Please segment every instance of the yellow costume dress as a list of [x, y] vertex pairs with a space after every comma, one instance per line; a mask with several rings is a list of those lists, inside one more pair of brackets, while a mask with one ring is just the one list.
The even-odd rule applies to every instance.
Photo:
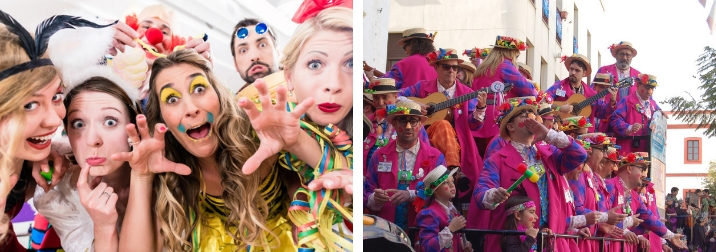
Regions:
[[[266, 247], [248, 247], [240, 251], [297, 251], [298, 249], [294, 244], [292, 236], [292, 226], [286, 217], [287, 211], [288, 200], [285, 187], [282, 180], [279, 176], [279, 170], [277, 166], [274, 166], [268, 176], [265, 178], [260, 187], [261, 196], [265, 199], [269, 206], [269, 215], [267, 219], [267, 227], [271, 229], [273, 236], [267, 232], [263, 234], [261, 243], [271, 245]], [[201, 193], [199, 197], [200, 201], [199, 209], [201, 216], [201, 221], [192, 232], [191, 238], [194, 251], [209, 251], [230, 252], [238, 251], [238, 247], [235, 241], [225, 229], [225, 223], [229, 210], [225, 205], [221, 197]], [[191, 212], [191, 221], [193, 224], [196, 220], [194, 212]], [[277, 242], [274, 234], [279, 238]]]

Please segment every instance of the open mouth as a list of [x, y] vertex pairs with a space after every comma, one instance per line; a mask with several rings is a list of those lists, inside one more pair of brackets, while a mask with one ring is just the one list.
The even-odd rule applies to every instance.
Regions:
[[51, 140], [54, 134], [54, 132], [42, 136], [32, 137], [26, 139], [26, 140], [30, 146], [36, 149], [41, 150], [46, 148], [50, 146], [51, 144]]
[[257, 73], [265, 72], [268, 69], [265, 66], [261, 65], [256, 65], [252, 67], [251, 67], [249, 71], [249, 75], [253, 75]]
[[200, 142], [206, 139], [211, 136], [211, 124], [207, 122], [205, 123], [189, 129], [185, 132], [190, 138], [196, 142]]

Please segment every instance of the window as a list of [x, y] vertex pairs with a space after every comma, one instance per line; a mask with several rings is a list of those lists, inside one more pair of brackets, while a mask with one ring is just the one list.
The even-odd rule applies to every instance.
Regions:
[[700, 137], [695, 137], [693, 138], [684, 138], [684, 164], [702, 164], [702, 142]]
[[561, 13], [559, 9], [557, 9], [556, 14], [556, 39], [559, 45], [560, 44], [561, 46], [562, 40], [562, 20]]
[[548, 25], [549, 13], [549, 0], [542, 0], [542, 14], [543, 20], [546, 25]]
[[[404, 49], [396, 43], [398, 40], [402, 39], [402, 32], [397, 33], [389, 33], [388, 41], [387, 46], [387, 57], [385, 69], [389, 71], [396, 62], [406, 57], [407, 57]], [[380, 69], [380, 66], [372, 66], [377, 69]]]

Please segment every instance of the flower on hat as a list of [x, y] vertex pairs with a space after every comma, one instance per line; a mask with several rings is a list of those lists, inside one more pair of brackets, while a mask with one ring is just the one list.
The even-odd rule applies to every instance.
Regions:
[[608, 159], [612, 160], [613, 161], [617, 161], [619, 159], [618, 156], [618, 152], [614, 151], [616, 152], [612, 152], [608, 154]]
[[518, 40], [511, 37], [503, 36], [498, 36], [497, 39], [496, 45], [511, 49], [525, 50], [527, 45], [523, 42]]
[[633, 163], [636, 162], [636, 154], [634, 153], [629, 153], [626, 158], [629, 163]]
[[645, 74], [639, 74], [638, 79], [639, 77], [639, 79], [643, 84], [647, 84], [649, 81], [649, 76]]
[[597, 141], [597, 143], [604, 143], [606, 138], [605, 136], [600, 134], [601, 135], [598, 135], [596, 139]]
[[561, 58], [561, 62], [559, 63], [565, 62], [568, 57], [565, 55], [564, 54]]
[[461, 54], [464, 55], [465, 55], [471, 58], [475, 58], [479, 55], [481, 55], [481, 51], [480, 49], [475, 47], [476, 48], [471, 49], [467, 49]]
[[578, 121], [578, 126], [581, 127], [585, 127], [587, 123], [586, 119], [587, 118], [583, 117]]
[[376, 118], [377, 120], [381, 120], [385, 118], [386, 118], [387, 114], [386, 114], [387, 112], [385, 108], [384, 109], [380, 109], [375, 112]]
[[499, 110], [504, 111], [511, 110], [512, 105], [509, 103], [504, 103], [500, 105]]
[[431, 62], [433, 62], [437, 60], [438, 56], [436, 52], [430, 52], [427, 56], [428, 60]]

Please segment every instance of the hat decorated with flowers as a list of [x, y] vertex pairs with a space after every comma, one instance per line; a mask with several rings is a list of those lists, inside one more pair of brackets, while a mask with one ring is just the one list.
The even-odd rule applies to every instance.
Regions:
[[586, 143], [588, 145], [584, 145], [582, 146], [586, 148], [584, 149], [590, 148], [593, 146], [600, 146], [609, 147], [614, 146], [615, 142], [616, 142], [616, 138], [612, 137], [608, 137], [606, 134], [602, 133], [589, 133], [587, 134], [583, 134], [578, 136], [577, 139], [582, 141]]
[[494, 47], [498, 48], [513, 49], [522, 51], [526, 50], [527, 46], [523, 41], [510, 37], [505, 36], [501, 36], [497, 35], [496, 40]]
[[388, 104], [386, 107], [387, 114], [387, 118], [386, 118], [388, 122], [392, 122], [397, 116], [417, 116], [421, 118], [421, 122], [424, 122], [429, 118], [421, 113], [422, 108], [419, 104], [413, 101], [406, 98], [399, 99], [395, 104]]
[[611, 86], [615, 84], [616, 80], [615, 80], [614, 76], [609, 73], [597, 73], [595, 77], [592, 82], [595, 84]]
[[586, 117], [582, 116], [574, 116], [576, 117], [571, 117], [564, 119], [562, 119], [562, 122], [558, 129], [561, 131], [567, 131], [579, 129], [592, 127], [592, 124], [587, 122]]
[[506, 128], [507, 123], [515, 116], [518, 115], [524, 111], [529, 110], [536, 113], [536, 101], [534, 96], [528, 96], [526, 97], [520, 97], [510, 98], [505, 102], [501, 104], [498, 108], [499, 114], [495, 121], [500, 125], [500, 135], [503, 139], [508, 140], [510, 139], [509, 135]]
[[552, 112], [554, 112], [551, 107], [553, 103], [553, 99], [551, 96], [544, 92], [540, 91], [537, 96], [536, 99], [538, 109], [537, 110], [537, 114], [542, 117], [544, 118], [546, 116], [552, 117]]
[[373, 95], [377, 94], [396, 93], [399, 91], [396, 86], [394, 79], [390, 78], [379, 78], [371, 81], [370, 82], [367, 89], [364, 89], [364, 94], [368, 94]]
[[637, 50], [633, 48], [632, 44], [630, 42], [624, 41], [620, 41], [619, 43], [613, 44], [608, 47], [608, 48], [611, 52], [612, 56], [617, 59], [617, 52], [622, 49], [629, 49], [632, 53], [632, 57], [635, 57], [637, 54]]
[[646, 152], [632, 152], [634, 153], [630, 153], [625, 156], [623, 156], [619, 163], [619, 169], [623, 168], [621, 167], [626, 167], [630, 165], [634, 165], [647, 166], [649, 165], [650, 161], [648, 161], [648, 153]]
[[436, 37], [437, 32], [433, 33], [428, 33], [426, 29], [422, 28], [412, 28], [403, 31], [403, 37], [399, 40], [397, 42], [398, 45], [402, 46], [404, 45], [406, 41], [413, 39], [425, 39], [430, 41], [434, 41], [435, 35]]
[[637, 78], [637, 82], [640, 84], [644, 84], [655, 87], [658, 86], [656, 79], [656, 76], [648, 74], [639, 74]]
[[581, 62], [586, 65], [586, 69], [584, 69], [585, 75], [585, 76], [589, 76], [591, 74], [592, 70], [591, 66], [587, 57], [581, 54], [573, 54], [572, 56], [568, 57], [566, 55], [561, 58], [564, 63], [567, 70], [569, 70], [570, 66], [575, 60]]
[[465, 49], [463, 53], [461, 54], [467, 56], [471, 59], [473, 59], [479, 57], [481, 54], [481, 49], [476, 47], [475, 47], [471, 49]]
[[432, 52], [427, 55], [428, 61], [429, 59], [430, 64], [434, 66], [438, 64], [439, 62], [449, 60], [457, 60], [458, 64], [464, 62], [464, 60], [458, 58], [457, 52], [455, 49], [449, 48], [443, 49], [445, 48], [440, 48], [436, 51]]
[[433, 195], [438, 187], [445, 182], [448, 178], [453, 176], [458, 169], [448, 170], [444, 165], [439, 165], [427, 174], [423, 179], [423, 181], [418, 182], [416, 186], [416, 198], [413, 203], [416, 208], [416, 211], [420, 212], [419, 211], [424, 208], [425, 201]]
[[621, 159], [622, 158], [619, 154], [618, 152], [618, 148], [616, 148], [620, 146], [617, 146], [613, 147], [608, 147], [607, 152], [607, 154], [605, 158], [614, 162], [618, 163]]

